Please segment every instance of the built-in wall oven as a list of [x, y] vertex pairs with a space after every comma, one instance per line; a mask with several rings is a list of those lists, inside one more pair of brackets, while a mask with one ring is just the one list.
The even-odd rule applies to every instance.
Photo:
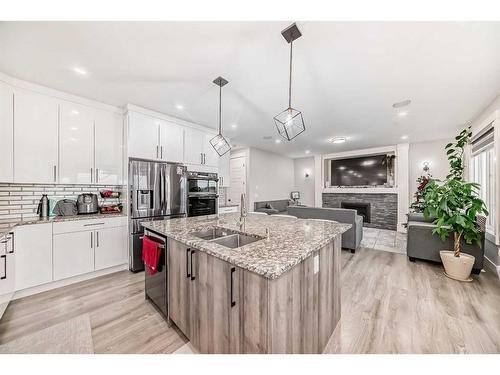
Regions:
[[188, 216], [195, 216], [212, 215], [217, 213], [218, 201], [218, 177], [216, 173], [211, 173], [188, 171], [187, 176], [188, 193], [187, 194], [187, 212]]

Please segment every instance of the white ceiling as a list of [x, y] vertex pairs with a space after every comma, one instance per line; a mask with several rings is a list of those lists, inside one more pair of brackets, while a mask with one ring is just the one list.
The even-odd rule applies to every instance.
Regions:
[[[290, 22], [38, 22], [2, 22], [0, 26], [0, 71], [16, 77], [118, 106], [132, 103], [215, 128], [217, 123], [218, 89], [211, 81], [221, 75], [230, 81], [223, 91], [223, 127], [236, 145], [249, 145], [294, 157], [305, 156], [304, 152], [325, 153], [400, 143], [402, 135], [408, 135], [410, 142], [438, 139], [452, 135], [494, 99], [500, 92], [500, 23], [358, 22], [297, 22], [304, 35], [294, 43], [294, 76], [292, 105], [303, 112], [307, 131], [289, 143], [275, 144], [273, 140], [263, 140], [263, 136], [277, 136], [272, 117], [287, 107], [288, 47], [280, 33]], [[406, 99], [412, 100], [407, 118], [398, 118], [391, 104]], [[347, 136], [349, 141], [340, 145], [329, 144], [326, 139], [334, 136]], [[76, 65], [89, 71], [88, 77], [77, 76], [72, 70]], [[184, 110], [176, 109], [177, 104], [184, 105]]]

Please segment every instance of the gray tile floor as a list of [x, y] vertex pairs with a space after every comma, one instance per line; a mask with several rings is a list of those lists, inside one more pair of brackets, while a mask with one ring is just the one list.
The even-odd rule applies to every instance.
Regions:
[[363, 239], [360, 246], [367, 248], [372, 248], [378, 250], [387, 251], [397, 253], [406, 254], [406, 233], [400, 233], [395, 231], [380, 229], [363, 227]]

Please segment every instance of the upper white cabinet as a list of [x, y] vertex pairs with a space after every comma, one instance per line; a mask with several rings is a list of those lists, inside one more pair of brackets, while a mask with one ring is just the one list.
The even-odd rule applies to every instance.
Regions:
[[205, 133], [199, 130], [191, 128], [186, 128], [185, 131], [184, 154], [185, 164], [197, 164], [202, 165], [204, 160], [203, 151], [203, 144], [205, 141]]
[[59, 180], [60, 183], [84, 183], [88, 184], [95, 182], [94, 175], [94, 110], [89, 107], [69, 102], [60, 102], [59, 148], [60, 157]]
[[209, 133], [205, 133], [205, 141], [203, 142], [204, 164], [205, 165], [213, 167], [218, 167], [219, 163], [219, 159], [220, 157], [210, 143], [210, 140], [214, 138], [216, 134]]
[[128, 153], [130, 157], [173, 162], [183, 162], [184, 127], [154, 117], [135, 112], [129, 112]]
[[13, 88], [0, 82], [0, 182], [13, 182], [13, 111], [14, 95]]
[[222, 187], [229, 187], [230, 185], [230, 152], [227, 152], [226, 154], [219, 158], [219, 165], [218, 172], [219, 186]]
[[178, 125], [165, 121], [161, 121], [159, 134], [160, 140], [159, 144], [160, 146], [160, 156], [161, 160], [165, 161], [174, 162], [178, 162], [182, 163], [184, 160], [184, 128]]
[[22, 89], [16, 89], [14, 93], [14, 182], [43, 183], [52, 183], [57, 182], [58, 150], [58, 123], [59, 107], [57, 99]]
[[123, 147], [123, 116], [115, 113], [98, 110], [95, 119], [95, 182], [101, 184], [112, 184], [114, 185], [123, 183], [122, 173]]

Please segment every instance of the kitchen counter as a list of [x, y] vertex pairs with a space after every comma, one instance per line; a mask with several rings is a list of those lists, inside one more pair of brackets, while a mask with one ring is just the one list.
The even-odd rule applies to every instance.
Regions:
[[87, 220], [103, 218], [108, 218], [128, 216], [125, 212], [120, 213], [99, 214], [87, 214], [67, 216], [58, 216], [50, 217], [46, 219], [42, 219], [37, 217], [19, 221], [13, 223], [9, 226], [4, 228], [0, 228], [0, 236], [8, 233], [18, 226], [23, 225], [41, 224], [48, 223], [61, 222], [83, 220]]
[[[244, 229], [240, 231], [237, 222], [240, 213], [221, 214], [219, 220], [215, 215], [211, 216], [193, 217], [143, 223], [144, 227], [164, 236], [169, 237], [196, 249], [269, 279], [276, 279], [315, 252], [349, 229], [351, 225], [341, 223], [269, 216], [247, 216]], [[253, 236], [266, 237], [266, 228], [270, 229], [269, 237], [249, 244], [239, 248], [233, 249], [195, 237], [191, 233], [216, 226], [228, 229]]]

